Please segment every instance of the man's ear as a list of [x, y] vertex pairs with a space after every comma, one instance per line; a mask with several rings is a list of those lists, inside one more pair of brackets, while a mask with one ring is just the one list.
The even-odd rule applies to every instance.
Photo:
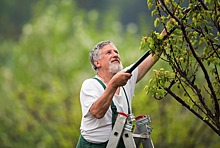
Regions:
[[98, 68], [100, 67], [100, 65], [99, 61], [94, 61], [95, 66]]

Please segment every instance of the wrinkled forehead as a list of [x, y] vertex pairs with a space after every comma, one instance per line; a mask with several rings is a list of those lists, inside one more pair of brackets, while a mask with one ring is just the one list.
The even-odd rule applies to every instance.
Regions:
[[100, 49], [100, 53], [113, 50], [114, 51], [118, 51], [118, 50], [115, 45], [111, 44], [108, 44], [104, 46]]

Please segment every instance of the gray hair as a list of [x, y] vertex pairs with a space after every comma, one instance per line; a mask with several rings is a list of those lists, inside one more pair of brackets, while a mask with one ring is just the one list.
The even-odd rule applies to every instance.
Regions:
[[108, 41], [102, 41], [100, 42], [96, 45], [95, 46], [91, 51], [90, 54], [90, 61], [92, 65], [93, 69], [97, 71], [97, 68], [95, 64], [94, 65], [94, 61], [99, 59], [100, 58], [99, 55], [100, 51], [104, 46], [109, 44], [115, 46], [113, 42], [106, 40]]

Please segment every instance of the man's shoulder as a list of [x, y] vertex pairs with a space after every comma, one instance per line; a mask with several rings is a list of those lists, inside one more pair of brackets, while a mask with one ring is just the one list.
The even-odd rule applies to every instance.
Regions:
[[85, 79], [82, 85], [85, 86], [89, 86], [87, 85], [91, 86], [94, 86], [98, 84], [98, 81], [94, 78], [96, 77], [92, 77], [92, 78]]
[[88, 84], [86, 83], [92, 83], [97, 80], [94, 79], [94, 77], [90, 78], [88, 78], [83, 81], [83, 85], [84, 83]]
[[95, 90], [101, 92], [104, 90], [102, 86], [96, 79], [92, 78], [89, 78], [85, 80], [84, 81], [82, 85], [81, 90], [88, 90], [86, 91], [91, 90]]

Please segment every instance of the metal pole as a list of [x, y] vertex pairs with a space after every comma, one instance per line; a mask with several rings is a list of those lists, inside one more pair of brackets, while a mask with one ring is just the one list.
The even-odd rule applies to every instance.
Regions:
[[148, 52], [144, 52], [146, 53], [140, 58], [136, 61], [134, 65], [132, 65], [132, 67], [125, 72], [127, 73], [131, 73], [143, 60], [150, 55], [150, 50], [146, 51]]

